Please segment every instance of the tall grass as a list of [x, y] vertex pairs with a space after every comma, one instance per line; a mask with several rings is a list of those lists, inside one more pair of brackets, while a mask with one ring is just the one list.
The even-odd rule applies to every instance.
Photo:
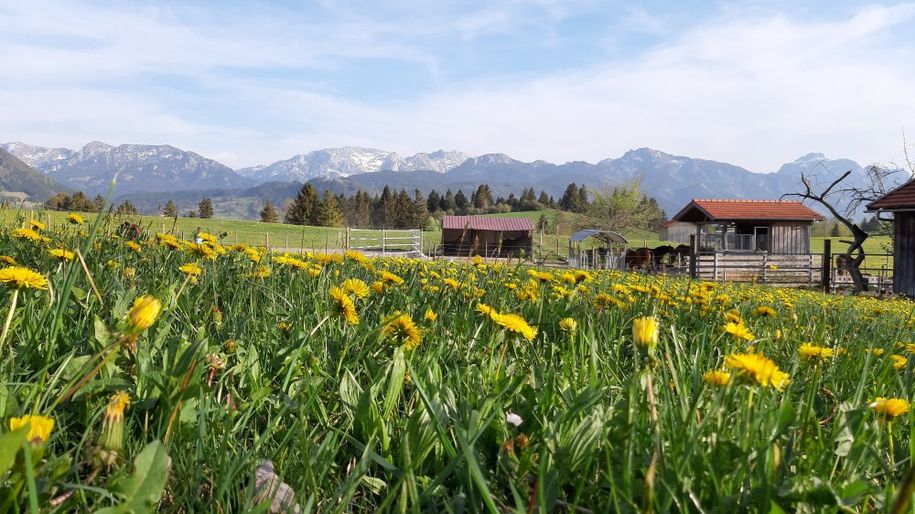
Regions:
[[[21, 290], [0, 360], [0, 499], [0, 511], [91, 511], [102, 508], [161, 512], [266, 510], [270, 500], [256, 490], [255, 469], [262, 460], [272, 460], [278, 478], [292, 487], [301, 509], [312, 512], [396, 512], [839, 511], [889, 511], [912, 492], [898, 493], [912, 462], [911, 412], [892, 417], [873, 409], [877, 397], [910, 399], [914, 387], [910, 353], [914, 351], [912, 302], [837, 296], [768, 287], [701, 284], [679, 279], [607, 272], [530, 276], [526, 267], [313, 255], [292, 262], [248, 248], [209, 245], [213, 260], [149, 240], [137, 252], [116, 236], [92, 239], [89, 227], [65, 226], [45, 233], [50, 242], [38, 243], [0, 233], [1, 253], [49, 278], [48, 290]], [[708, 384], [703, 377], [734, 353], [763, 353], [791, 377], [783, 389], [764, 387], [733, 369], [729, 386]], [[109, 401], [118, 390], [129, 393], [123, 449], [108, 451], [101, 442]], [[125, 318], [135, 299], [145, 293], [160, 299], [163, 309], [152, 327], [134, 339], [125, 334]], [[354, 278], [371, 286], [365, 299], [351, 293], [360, 320], [356, 326], [341, 316], [328, 290]], [[26, 441], [24, 431], [9, 431], [8, 419], [26, 414], [50, 416], [56, 424], [47, 441]], [[650, 356], [632, 344], [632, 320], [655, 315], [660, 327], [657, 352]], [[415, 350], [381, 331], [397, 312], [409, 314], [422, 332]], [[537, 330], [530, 341], [479, 312], [481, 302], [502, 313], [516, 313]], [[80, 248], [86, 263], [58, 261], [47, 252], [53, 247]], [[798, 351], [804, 342], [834, 351], [831, 357], [804, 358]], [[751, 340], [739, 339], [722, 330], [730, 319], [753, 334]], [[204, 271], [195, 279], [178, 268], [195, 261]], [[578, 321], [574, 332], [559, 327], [565, 317]], [[2, 308], [9, 308], [12, 290], [7, 287]], [[269, 268], [270, 276], [256, 277], [258, 266]]]

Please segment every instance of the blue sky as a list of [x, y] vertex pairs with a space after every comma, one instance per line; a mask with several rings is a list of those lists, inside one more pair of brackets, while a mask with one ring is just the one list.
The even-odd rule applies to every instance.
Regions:
[[501, 151], [522, 160], [597, 161], [644, 145], [672, 153], [732, 162], [755, 171], [774, 171], [781, 164], [813, 150], [866, 163], [902, 160], [903, 131], [915, 132], [915, 3], [808, 2], [634, 2], [559, 0], [312, 2], [53, 2], [13, 0], [0, 4], [0, 113], [0, 141], [21, 141], [37, 145], [78, 147], [93, 139], [113, 143], [166, 143], [192, 150], [235, 167], [272, 162], [321, 147], [359, 145], [411, 153], [445, 148], [476, 154]]

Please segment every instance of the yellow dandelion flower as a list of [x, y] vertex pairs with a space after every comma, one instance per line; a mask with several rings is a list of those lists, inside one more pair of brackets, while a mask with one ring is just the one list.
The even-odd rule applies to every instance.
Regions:
[[5, 255], [0, 255], [0, 263], [2, 263], [11, 266], [15, 266], [17, 265], [16, 261], [12, 257]]
[[894, 369], [898, 370], [902, 370], [906, 369], [908, 363], [908, 359], [904, 356], [896, 354], [891, 356], [893, 361], [893, 365]]
[[727, 322], [737, 324], [743, 324], [743, 322], [740, 313], [736, 310], [733, 309], [726, 312], [725, 315]]
[[360, 321], [355, 305], [351, 297], [342, 289], [338, 287], [332, 287], [329, 292], [330, 295], [334, 303], [335, 311], [339, 314], [351, 325], [358, 325]]
[[47, 281], [43, 275], [28, 268], [19, 266], [10, 266], [0, 270], [0, 282], [9, 287], [15, 289], [47, 289]]
[[834, 350], [830, 348], [814, 345], [810, 343], [805, 343], [800, 346], [798, 352], [802, 358], [809, 361], [825, 361], [834, 356], [835, 354]]
[[547, 272], [543, 272], [536, 270], [530, 269], [532, 270], [528, 270], [528, 275], [534, 279], [542, 283], [548, 282], [552, 281], [554, 277], [553, 274]]
[[141, 253], [141, 245], [134, 241], [129, 240], [125, 242], [125, 246], [129, 249], [137, 253]]
[[638, 346], [647, 348], [649, 353], [653, 352], [658, 342], [659, 332], [657, 320], [654, 316], [644, 316], [633, 319], [633, 342]]
[[186, 250], [190, 253], [196, 256], [210, 260], [215, 260], [217, 257], [217, 252], [210, 244], [203, 242], [205, 243], [186, 243]]
[[755, 337], [747, 328], [746, 326], [740, 323], [728, 322], [724, 327], [724, 331], [729, 334], [738, 339], [743, 339], [748, 341], [752, 341]]
[[383, 293], [385, 288], [385, 284], [381, 281], [376, 281], [371, 286], [373, 291], [377, 294], [381, 294]]
[[13, 237], [17, 239], [26, 240], [34, 242], [48, 242], [51, 240], [46, 237], [39, 234], [36, 230], [29, 228], [21, 228], [15, 230], [11, 233]]
[[162, 309], [161, 302], [153, 296], [145, 295], [137, 298], [127, 315], [127, 322], [132, 332], [140, 332], [149, 328], [155, 321], [158, 317]]
[[69, 251], [63, 248], [55, 248], [48, 251], [51, 256], [59, 260], [64, 262], [68, 262], [73, 260], [75, 256], [74, 252]]
[[736, 373], [738, 376], [763, 387], [773, 387], [781, 391], [789, 382], [789, 375], [780, 370], [774, 362], [763, 355], [758, 353], [742, 354], [730, 354], [725, 357], [725, 365]]
[[359, 279], [355, 279], [351, 278], [343, 281], [341, 285], [342, 289], [356, 297], [361, 299], [367, 297], [369, 293], [369, 289], [365, 282]]
[[412, 350], [418, 347], [422, 340], [422, 332], [412, 319], [408, 314], [398, 314], [393, 317], [386, 323], [382, 329], [382, 334], [387, 338], [404, 345], [406, 350]]
[[14, 431], [26, 426], [29, 427], [27, 438], [32, 444], [35, 444], [47, 442], [54, 427], [55, 422], [52, 418], [40, 415], [27, 415], [20, 417], [14, 417], [10, 419], [9, 424], [10, 430]]
[[753, 310], [754, 315], [764, 317], [776, 317], [777, 313], [774, 308], [767, 306], [759, 306]]
[[521, 315], [510, 313], [489, 313], [492, 320], [499, 325], [513, 333], [517, 334], [530, 341], [536, 337], [537, 329], [530, 326], [526, 320]]
[[910, 411], [910, 403], [906, 400], [898, 398], [891, 398], [877, 397], [872, 405], [874, 411], [888, 418], [894, 418], [907, 413]]
[[706, 384], [718, 386], [727, 386], [731, 381], [731, 373], [725, 370], [710, 370], [703, 375], [703, 379]]
[[202, 274], [203, 270], [200, 266], [195, 263], [188, 263], [177, 268], [184, 273], [189, 276], [196, 277]]
[[85, 222], [84, 218], [80, 215], [76, 213], [69, 213], [67, 217], [68, 223], [79, 226], [84, 224]]
[[424, 315], [424, 319], [429, 322], [434, 322], [437, 320], [438, 314], [430, 308], [428, 308], [425, 313]]
[[570, 317], [567, 317], [560, 320], [559, 325], [560, 329], [564, 332], [571, 334], [576, 333], [578, 328], [578, 322], [574, 319]]
[[352, 250], [346, 250], [343, 255], [347, 258], [360, 263], [365, 263], [370, 259], [360, 252]]
[[395, 274], [391, 273], [387, 271], [381, 271], [380, 277], [383, 282], [398, 285], [402, 284], [405, 280], [403, 278]]

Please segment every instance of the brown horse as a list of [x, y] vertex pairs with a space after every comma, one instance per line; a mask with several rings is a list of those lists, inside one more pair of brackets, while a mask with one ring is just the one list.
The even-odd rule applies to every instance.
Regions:
[[139, 225], [132, 223], [128, 221], [124, 221], [117, 229], [117, 234], [121, 237], [125, 239], [135, 240], [140, 238], [142, 235], [142, 229]]
[[630, 270], [637, 269], [649, 270], [653, 269], [654, 262], [652, 249], [643, 247], [632, 250], [633, 249], [627, 249], [625, 255], [625, 261], [626, 269]]
[[847, 259], [845, 255], [835, 255], [835, 267], [837, 276], [845, 276], [848, 271], [848, 264]]

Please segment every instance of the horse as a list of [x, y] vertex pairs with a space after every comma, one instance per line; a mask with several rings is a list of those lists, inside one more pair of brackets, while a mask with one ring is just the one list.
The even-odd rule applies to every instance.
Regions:
[[848, 264], [847, 259], [845, 255], [835, 255], [835, 267], [837, 276], [845, 276], [848, 271]]
[[627, 270], [640, 269], [644, 269], [649, 270], [653, 269], [653, 253], [651, 249], [643, 247], [634, 250], [630, 249], [627, 249], [625, 255], [625, 265]]
[[117, 229], [117, 233], [121, 238], [133, 240], [139, 239], [142, 235], [142, 227], [134, 223], [128, 221], [124, 221]]

